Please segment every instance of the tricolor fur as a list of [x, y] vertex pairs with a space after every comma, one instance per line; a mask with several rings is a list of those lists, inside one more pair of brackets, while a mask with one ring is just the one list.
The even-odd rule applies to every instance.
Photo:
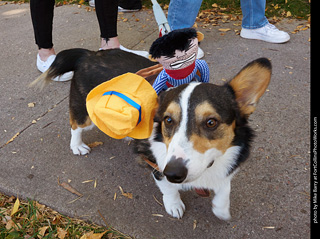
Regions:
[[208, 83], [192, 83], [168, 90], [160, 95], [159, 102], [159, 108], [155, 118], [155, 124], [153, 133], [149, 141], [136, 141], [136, 152], [142, 155], [158, 165], [159, 171], [154, 171], [154, 177], [163, 195], [163, 201], [167, 212], [174, 217], [181, 218], [186, 208], [180, 198], [179, 190], [197, 188], [213, 190], [216, 194], [212, 201], [213, 212], [218, 217], [225, 220], [230, 219], [229, 209], [230, 205], [230, 182], [240, 164], [248, 158], [253, 133], [247, 121], [250, 114], [254, 111], [259, 99], [265, 91], [269, 83], [271, 75], [271, 64], [267, 59], [261, 58], [248, 64], [227, 84], [220, 86]]
[[[192, 189], [207, 189], [215, 191], [215, 196], [212, 201], [213, 213], [218, 217], [225, 220], [230, 219], [230, 183], [240, 164], [248, 158], [253, 133], [248, 124], [248, 116], [253, 113], [260, 98], [264, 93], [269, 83], [271, 75], [271, 63], [266, 58], [260, 58], [248, 64], [228, 83], [222, 86], [206, 83], [192, 83], [169, 89], [159, 95], [159, 107], [155, 117], [154, 130], [149, 140], [135, 140], [135, 151], [153, 163], [158, 165], [158, 170], [153, 171], [154, 178], [163, 195], [163, 201], [167, 212], [174, 217], [181, 218], [186, 208], [180, 198], [179, 190]], [[55, 77], [69, 71], [74, 71], [70, 92], [70, 114], [71, 136], [70, 146], [74, 154], [86, 154], [90, 152], [90, 148], [82, 141], [82, 131], [91, 129], [93, 125], [86, 110], [85, 101], [87, 94], [96, 86], [126, 72], [135, 72], [155, 64], [147, 59], [133, 54], [116, 49], [107, 51], [94, 52], [83, 49], [71, 49], [59, 53], [56, 59], [48, 71], [40, 76], [33, 84], [44, 85]]]
[[129, 72], [134, 73], [142, 69], [157, 64], [141, 56], [118, 49], [114, 49], [94, 52], [86, 49], [75, 48], [75, 49], [64, 50], [58, 54], [55, 60], [47, 72], [44, 73], [30, 85], [37, 85], [42, 88], [54, 78], [69, 71], [75, 71], [71, 82], [69, 104], [69, 108], [71, 132], [70, 148], [74, 154], [83, 155], [90, 153], [90, 147], [84, 143], [82, 139], [82, 135], [83, 131], [92, 129], [94, 125], [92, 123], [88, 115], [86, 108], [86, 99], [87, 95], [93, 88], [102, 83], [122, 74]]

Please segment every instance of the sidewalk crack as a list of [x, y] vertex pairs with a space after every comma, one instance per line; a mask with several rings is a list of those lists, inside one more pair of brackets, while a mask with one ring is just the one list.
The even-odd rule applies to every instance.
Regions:
[[[31, 122], [24, 128], [19, 132], [18, 132], [9, 140], [4, 144], [0, 146], [0, 149], [4, 148], [7, 145], [12, 142], [20, 135], [25, 131], [31, 127], [33, 124], [34, 126], [34, 122]], [[38, 117], [36, 121], [38, 121], [39, 120], [50, 112], [65, 100], [70, 96], [66, 96], [57, 103], [51, 106], [48, 110]], [[52, 122], [43, 127], [44, 128], [48, 126], [48, 125], [52, 123]]]

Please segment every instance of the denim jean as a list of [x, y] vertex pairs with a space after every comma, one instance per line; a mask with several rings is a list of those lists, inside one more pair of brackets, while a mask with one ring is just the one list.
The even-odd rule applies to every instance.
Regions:
[[248, 29], [255, 29], [263, 27], [267, 24], [268, 24], [268, 21], [265, 15], [266, 0], [240, 0], [243, 17], [242, 22], [242, 27]]
[[168, 14], [168, 22], [171, 29], [172, 30], [180, 29], [185, 28], [189, 28], [193, 26], [200, 8], [202, 1], [203, 0], [171, 0], [169, 5]]

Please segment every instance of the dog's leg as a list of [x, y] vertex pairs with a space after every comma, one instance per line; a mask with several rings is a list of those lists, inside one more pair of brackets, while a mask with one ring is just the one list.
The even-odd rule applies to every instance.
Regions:
[[231, 176], [229, 179], [229, 177], [225, 179], [224, 183], [220, 184], [219, 187], [214, 189], [215, 193], [215, 197], [213, 198], [212, 203], [213, 208], [212, 209], [214, 214], [219, 218], [223, 220], [227, 220], [231, 219], [230, 211], [229, 210], [230, 206], [230, 202], [231, 180]]
[[94, 126], [89, 117], [88, 116], [86, 123], [82, 125], [78, 125], [74, 122], [76, 121], [71, 122], [71, 134], [70, 147], [73, 152], [73, 154], [78, 155], [84, 155], [90, 153], [90, 147], [83, 142], [82, 139], [82, 132], [89, 130], [91, 130]]
[[179, 219], [182, 218], [183, 214], [185, 210], [185, 206], [180, 197], [179, 189], [181, 189], [180, 185], [175, 185], [169, 182], [168, 182], [166, 178], [164, 178], [160, 180], [155, 179], [156, 183], [158, 186], [163, 195], [163, 202], [167, 213], [174, 217]]

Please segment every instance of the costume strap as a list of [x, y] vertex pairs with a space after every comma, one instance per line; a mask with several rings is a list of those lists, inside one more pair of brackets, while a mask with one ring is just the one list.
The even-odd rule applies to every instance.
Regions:
[[103, 96], [108, 95], [115, 95], [126, 101], [126, 102], [135, 108], [139, 111], [139, 119], [137, 125], [141, 122], [141, 106], [137, 103], [125, 95], [119, 92], [113, 91], [108, 91], [103, 94]]

